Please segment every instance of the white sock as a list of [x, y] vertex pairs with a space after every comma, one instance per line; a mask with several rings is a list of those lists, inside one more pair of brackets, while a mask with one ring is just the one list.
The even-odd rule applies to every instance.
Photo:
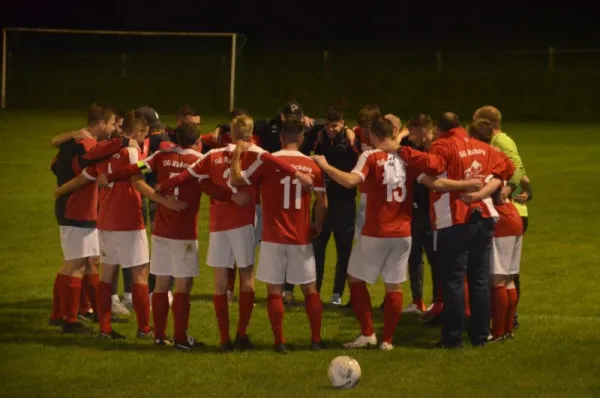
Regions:
[[124, 300], [122, 301], [126, 301], [131, 302], [132, 300], [132, 293], [124, 293]]
[[114, 303], [120, 301], [118, 294], [115, 294], [111, 296], [111, 300], [113, 304]]

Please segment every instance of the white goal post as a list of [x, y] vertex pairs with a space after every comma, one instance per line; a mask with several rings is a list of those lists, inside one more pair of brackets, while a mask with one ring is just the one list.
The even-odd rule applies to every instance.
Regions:
[[96, 35], [135, 36], [151, 36], [194, 37], [231, 37], [231, 43], [230, 83], [229, 92], [229, 110], [233, 110], [235, 102], [235, 83], [236, 63], [237, 41], [237, 33], [180, 32], [131, 31], [121, 31], [87, 30], [53, 29], [33, 28], [8, 27], [3, 29], [2, 36], [2, 68], [1, 91], [1, 96], [0, 105], [3, 110], [6, 106], [6, 96], [7, 84], [6, 80], [7, 74], [7, 36], [9, 32], [28, 32], [58, 34], [73, 34]]

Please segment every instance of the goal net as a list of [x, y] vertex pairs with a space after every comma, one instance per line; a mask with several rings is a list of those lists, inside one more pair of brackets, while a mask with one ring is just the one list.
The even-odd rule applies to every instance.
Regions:
[[15, 108], [81, 109], [94, 101], [100, 101], [124, 110], [147, 105], [169, 112], [184, 104], [190, 104], [206, 115], [227, 112], [234, 106], [237, 35], [232, 33], [131, 32], [117, 31], [87, 31], [17, 28], [6, 28], [3, 32], [2, 107]]

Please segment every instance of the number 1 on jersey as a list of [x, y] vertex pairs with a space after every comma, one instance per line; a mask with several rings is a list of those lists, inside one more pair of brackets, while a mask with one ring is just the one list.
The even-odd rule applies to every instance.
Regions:
[[[110, 161], [108, 164], [108, 174], [112, 174], [112, 169]], [[110, 190], [111, 189], [114, 187], [114, 182], [112, 182], [107, 185], [107, 186]]]
[[290, 176], [288, 176], [279, 181], [284, 185], [284, 189], [283, 208], [286, 209], [290, 209], [291, 187], [292, 183], [295, 185], [295, 189], [294, 208], [298, 211], [301, 207], [301, 193], [302, 187], [300, 181], [295, 177], [292, 181]]

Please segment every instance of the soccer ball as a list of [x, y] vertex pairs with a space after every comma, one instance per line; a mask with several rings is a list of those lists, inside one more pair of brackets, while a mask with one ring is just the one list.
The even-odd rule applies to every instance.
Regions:
[[328, 377], [334, 388], [352, 388], [357, 384], [361, 377], [361, 370], [360, 366], [356, 360], [348, 356], [338, 356], [331, 361], [328, 371]]

